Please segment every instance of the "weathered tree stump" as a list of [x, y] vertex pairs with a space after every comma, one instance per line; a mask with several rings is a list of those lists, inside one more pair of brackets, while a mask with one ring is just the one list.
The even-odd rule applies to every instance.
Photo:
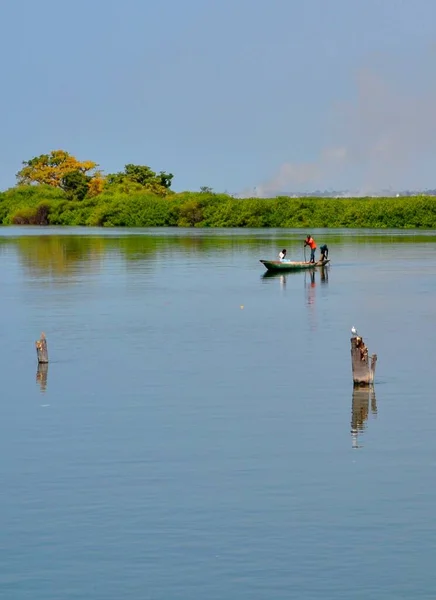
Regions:
[[49, 362], [48, 360], [48, 356], [47, 341], [44, 333], [41, 333], [41, 338], [35, 343], [36, 347], [38, 363], [41, 364], [45, 364]]
[[36, 378], [36, 382], [39, 384], [41, 392], [45, 392], [47, 388], [48, 367], [48, 363], [38, 363]]
[[351, 338], [351, 357], [352, 363], [353, 383], [361, 385], [368, 385], [373, 384], [377, 359], [376, 353], [369, 357], [367, 348], [361, 336], [356, 335]]

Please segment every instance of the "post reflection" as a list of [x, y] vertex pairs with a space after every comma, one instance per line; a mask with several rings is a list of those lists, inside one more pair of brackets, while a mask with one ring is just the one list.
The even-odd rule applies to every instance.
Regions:
[[357, 385], [353, 387], [352, 402], [351, 429], [352, 443], [352, 448], [358, 448], [362, 447], [359, 440], [359, 435], [363, 434], [367, 427], [367, 422], [370, 408], [373, 416], [377, 416], [377, 406], [374, 386], [359, 386]]
[[36, 382], [39, 386], [42, 393], [45, 393], [47, 388], [48, 367], [48, 363], [39, 363], [37, 369], [36, 378]]

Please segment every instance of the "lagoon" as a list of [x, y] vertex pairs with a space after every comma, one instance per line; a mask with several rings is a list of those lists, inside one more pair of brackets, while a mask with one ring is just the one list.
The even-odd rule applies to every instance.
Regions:
[[[0, 413], [1, 480], [0, 597], [23, 600], [251, 599], [429, 599], [434, 597], [436, 470], [436, 407], [433, 376], [436, 317], [436, 233], [429, 231], [315, 230], [100, 229], [11, 227], [0, 230], [0, 272], [3, 308]], [[329, 245], [331, 264], [326, 276], [303, 272], [267, 277], [259, 259], [275, 258], [282, 247], [291, 259], [302, 260], [305, 233]], [[355, 325], [378, 360], [374, 395], [353, 392], [350, 363], [350, 326]], [[43, 330], [47, 335], [50, 360], [47, 373], [37, 372], [34, 343]]]

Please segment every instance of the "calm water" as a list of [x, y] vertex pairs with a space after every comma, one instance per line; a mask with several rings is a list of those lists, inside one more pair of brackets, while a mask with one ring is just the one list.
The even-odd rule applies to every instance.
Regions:
[[[412, 232], [313, 232], [318, 243], [328, 241], [332, 263], [323, 281], [320, 274], [291, 273], [284, 277], [265, 277], [259, 258], [273, 258], [283, 246], [294, 259], [302, 259], [305, 231], [93, 230], [22, 229], [0, 229], [0, 270], [2, 313], [0, 428], [0, 597], [8, 600], [331, 599], [433, 599], [436, 594], [436, 434], [435, 362], [436, 300], [436, 235]], [[370, 351], [379, 355], [374, 396], [353, 394], [350, 361], [350, 328], [354, 324], [363, 335]], [[48, 373], [37, 372], [34, 342], [43, 330], [48, 337], [50, 360]]]

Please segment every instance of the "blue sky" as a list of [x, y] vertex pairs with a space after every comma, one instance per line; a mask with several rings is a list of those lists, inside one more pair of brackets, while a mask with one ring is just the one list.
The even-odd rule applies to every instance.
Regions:
[[272, 195], [276, 193], [331, 188], [366, 192], [383, 188], [436, 187], [436, 2], [432, 0], [177, 0], [154, 2], [143, 0], [77, 0], [69, 4], [51, 0], [3, 0], [0, 10], [2, 29], [0, 48], [2, 60], [0, 189], [12, 186], [22, 161], [54, 149], [64, 148], [80, 159], [96, 160], [105, 172], [119, 171], [129, 161], [174, 173], [173, 187], [178, 191], [208, 185], [218, 191]]

